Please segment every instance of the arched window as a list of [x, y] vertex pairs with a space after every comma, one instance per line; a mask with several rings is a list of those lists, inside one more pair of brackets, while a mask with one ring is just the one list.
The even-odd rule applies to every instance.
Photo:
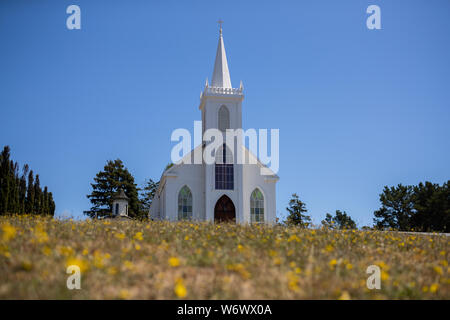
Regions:
[[225, 132], [227, 128], [228, 130], [230, 127], [230, 116], [229, 111], [225, 105], [223, 105], [219, 108], [218, 117], [218, 126], [219, 130]]
[[178, 220], [188, 220], [192, 219], [192, 194], [190, 190], [187, 186], [183, 186], [178, 195]]
[[252, 192], [250, 199], [250, 221], [253, 223], [264, 222], [264, 197], [261, 191], [257, 188]]
[[216, 152], [215, 175], [215, 190], [234, 190], [234, 176], [233, 159], [233, 155], [230, 149], [229, 150], [224, 143], [223, 146], [219, 148]]

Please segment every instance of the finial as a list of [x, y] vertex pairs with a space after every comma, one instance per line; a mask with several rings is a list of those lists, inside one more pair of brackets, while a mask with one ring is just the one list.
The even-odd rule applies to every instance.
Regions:
[[219, 24], [220, 28], [220, 36], [222, 36], [222, 24], [225, 22], [220, 19], [216, 22]]

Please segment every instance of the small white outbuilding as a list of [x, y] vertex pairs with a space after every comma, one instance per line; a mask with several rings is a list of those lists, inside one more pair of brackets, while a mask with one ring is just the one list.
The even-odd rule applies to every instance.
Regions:
[[126, 195], [123, 189], [119, 189], [118, 193], [113, 197], [112, 211], [114, 217], [128, 217], [128, 209], [129, 199]]

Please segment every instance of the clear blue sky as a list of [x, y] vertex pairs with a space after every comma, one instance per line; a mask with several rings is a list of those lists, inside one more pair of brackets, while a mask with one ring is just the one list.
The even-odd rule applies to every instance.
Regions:
[[[183, 1], [1, 0], [0, 5], [0, 146], [11, 145], [13, 158], [22, 165], [27, 162], [54, 194], [58, 214], [78, 216], [91, 205], [86, 198], [93, 178], [109, 159], [121, 158], [140, 184], [147, 178], [159, 179], [162, 169], [170, 160], [170, 133], [177, 128], [192, 128], [194, 120], [201, 120], [198, 102], [206, 77], [211, 78], [218, 36], [217, 19], [224, 19], [224, 37], [233, 87], [243, 80], [246, 96], [243, 106], [243, 128], [280, 128], [280, 179], [277, 189], [277, 212], [283, 218], [290, 195], [295, 192], [305, 201], [315, 223], [319, 223], [326, 213], [338, 209], [347, 211], [361, 225], [372, 223], [373, 211], [379, 207], [378, 196], [384, 185], [413, 184], [426, 180], [441, 184], [450, 178], [450, 55], [450, 1], [383, 1], [379, 0], [329, 1]], [[81, 7], [82, 30], [66, 29], [66, 7], [74, 3]], [[380, 5], [382, 30], [367, 30], [366, 25], [366, 8], [371, 4]]]

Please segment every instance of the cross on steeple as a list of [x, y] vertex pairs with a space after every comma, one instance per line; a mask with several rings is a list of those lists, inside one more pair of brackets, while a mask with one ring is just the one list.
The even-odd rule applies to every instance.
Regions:
[[225, 22], [220, 19], [216, 22], [219, 24], [220, 28], [220, 35], [222, 35], [222, 24]]

